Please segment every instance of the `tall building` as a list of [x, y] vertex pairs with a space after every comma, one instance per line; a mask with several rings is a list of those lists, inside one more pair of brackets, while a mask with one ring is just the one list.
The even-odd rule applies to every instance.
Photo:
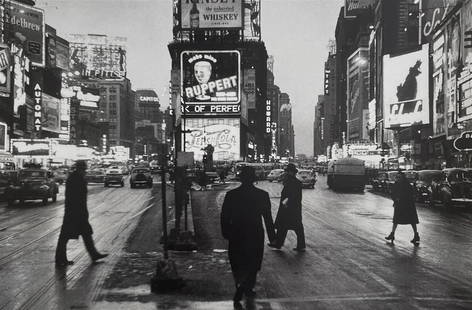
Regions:
[[138, 89], [135, 96], [136, 100], [135, 113], [136, 143], [136, 151], [138, 155], [158, 153], [159, 143], [164, 143], [162, 133], [163, 114], [160, 110], [159, 98], [156, 92], [150, 89]]
[[288, 93], [281, 93], [279, 101], [280, 103], [280, 107], [278, 121], [280, 127], [279, 136], [279, 157], [295, 157], [294, 148], [294, 132], [292, 120], [292, 107]]

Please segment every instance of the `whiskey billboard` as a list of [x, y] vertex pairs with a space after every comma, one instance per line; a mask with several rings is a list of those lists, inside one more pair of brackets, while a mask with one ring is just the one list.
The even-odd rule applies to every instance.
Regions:
[[240, 114], [240, 53], [237, 51], [185, 51], [181, 53], [181, 83], [182, 113], [195, 114], [203, 115], [208, 114], [218, 115], [219, 114]]
[[242, 0], [181, 0], [181, 29], [204, 29], [235, 28], [237, 29], [242, 28], [243, 23], [242, 4]]

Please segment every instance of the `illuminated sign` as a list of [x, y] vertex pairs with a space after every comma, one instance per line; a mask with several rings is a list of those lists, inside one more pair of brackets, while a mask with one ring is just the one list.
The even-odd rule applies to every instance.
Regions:
[[[199, 104], [228, 104], [239, 105], [240, 101], [240, 53], [237, 51], [186, 51], [181, 53], [181, 93], [182, 103], [186, 105]], [[235, 113], [232, 110], [228, 112], [223, 108], [220, 112], [215, 108], [214, 113]], [[199, 108], [193, 108], [194, 111]]]
[[4, 97], [5, 96], [9, 96], [10, 90], [10, 72], [9, 68], [10, 64], [10, 53], [9, 49], [6, 45], [0, 44], [0, 92], [5, 93]]
[[7, 129], [7, 124], [2, 122], [0, 122], [0, 150], [2, 151], [6, 151], [8, 150]]
[[157, 97], [152, 97], [140, 96], [139, 99], [140, 101], [153, 102], [159, 102], [159, 98]]
[[394, 57], [387, 55], [383, 58], [384, 66], [384, 85], [383, 100], [385, 115], [385, 128], [407, 127], [416, 124], [429, 124], [429, 77], [428, 44], [424, 44], [421, 50], [414, 52]]
[[455, 149], [459, 150], [460, 151], [471, 151], [472, 149], [472, 132], [470, 131], [466, 131], [462, 133], [460, 137], [456, 138], [453, 143]]
[[272, 126], [271, 117], [271, 102], [270, 100], [266, 100], [266, 106], [265, 117], [265, 121], [266, 127], [265, 125], [266, 131], [266, 133], [271, 133], [271, 124]]
[[45, 140], [15, 139], [11, 139], [11, 151], [12, 155], [16, 155], [33, 156], [33, 155], [40, 156], [48, 156], [50, 153], [50, 140]]
[[240, 114], [240, 104], [200, 104], [202, 105], [194, 104], [189, 104], [187, 105], [181, 105], [181, 112], [184, 114], [204, 114], [208, 115], [227, 114]]
[[214, 0], [210, 1], [206, 0], [181, 0], [181, 25], [182, 29], [210, 29], [221, 28], [242, 28], [243, 19], [242, 8], [242, 0]]
[[35, 66], [45, 67], [45, 34], [44, 15], [43, 10], [13, 1], [7, 1], [10, 6], [10, 10], [4, 11], [5, 17], [9, 22], [10, 32], [15, 35], [16, 38], [24, 43], [28, 56]]
[[185, 119], [185, 128], [189, 133], [184, 134], [185, 136], [182, 141], [185, 141], [185, 152], [194, 152], [196, 160], [201, 160], [204, 153], [202, 149], [209, 144], [214, 147], [213, 158], [216, 161], [234, 161], [240, 159], [240, 129], [239, 118], [215, 118], [211, 119], [207, 118], [203, 119], [193, 119]]
[[346, 18], [353, 18], [360, 14], [363, 11], [371, 7], [375, 4], [375, 0], [345, 0], [344, 10], [344, 14]]
[[37, 132], [41, 131], [42, 123], [42, 92], [41, 87], [37, 83], [34, 88], [34, 128], [36, 132]]

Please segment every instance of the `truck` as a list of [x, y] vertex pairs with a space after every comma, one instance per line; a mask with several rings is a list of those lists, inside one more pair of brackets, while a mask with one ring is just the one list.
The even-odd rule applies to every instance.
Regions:
[[328, 163], [327, 172], [327, 183], [328, 187], [334, 190], [354, 190], [363, 191], [365, 187], [366, 181], [365, 169], [365, 165], [364, 161], [356, 158], [351, 157], [343, 158], [332, 160]]

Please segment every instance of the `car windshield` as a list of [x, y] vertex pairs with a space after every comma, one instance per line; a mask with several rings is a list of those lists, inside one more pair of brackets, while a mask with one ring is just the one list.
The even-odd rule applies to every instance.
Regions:
[[438, 171], [431, 171], [429, 172], [419, 172], [418, 175], [418, 180], [429, 184], [431, 183], [433, 179], [440, 179], [442, 175], [442, 172]]
[[406, 177], [409, 181], [413, 181], [416, 180], [417, 172], [413, 171], [405, 171], [404, 173]]
[[32, 171], [29, 170], [25, 171], [21, 171], [19, 175], [20, 178], [42, 178], [46, 177], [46, 171]]
[[132, 171], [134, 172], [132, 173], [147, 173], [150, 171], [146, 169], [136, 169]]
[[299, 171], [298, 174], [300, 176], [311, 176], [311, 172], [309, 171]]
[[465, 175], [465, 171], [461, 170], [452, 170], [454, 171], [450, 171], [448, 175], [448, 180], [451, 181], [463, 181], [468, 178]]
[[396, 180], [396, 175], [397, 177], [398, 172], [391, 172], [393, 173], [388, 173], [388, 179], [391, 180]]

